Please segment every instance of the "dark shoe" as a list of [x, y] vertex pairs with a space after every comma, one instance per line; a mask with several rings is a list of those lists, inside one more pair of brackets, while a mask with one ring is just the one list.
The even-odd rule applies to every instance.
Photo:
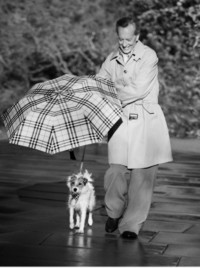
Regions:
[[125, 239], [129, 239], [133, 240], [137, 238], [137, 234], [133, 232], [129, 231], [124, 231], [126, 232], [123, 232], [121, 236], [123, 236], [121, 237]]
[[119, 218], [116, 218], [116, 219], [108, 217], [105, 227], [105, 231], [109, 233], [111, 233], [115, 231], [118, 227]]

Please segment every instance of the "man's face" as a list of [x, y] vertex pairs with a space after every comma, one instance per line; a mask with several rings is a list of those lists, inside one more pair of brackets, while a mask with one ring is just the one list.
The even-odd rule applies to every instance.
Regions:
[[137, 35], [135, 35], [135, 26], [132, 24], [131, 24], [126, 27], [119, 27], [118, 30], [118, 35], [119, 47], [124, 54], [128, 54], [132, 51], [135, 46], [139, 36]]

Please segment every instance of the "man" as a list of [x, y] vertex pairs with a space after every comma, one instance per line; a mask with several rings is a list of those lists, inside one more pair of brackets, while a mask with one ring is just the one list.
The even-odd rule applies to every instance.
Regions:
[[123, 238], [136, 239], [143, 223], [146, 219], [150, 208], [154, 184], [159, 164], [172, 161], [171, 147], [170, 142], [167, 125], [161, 108], [158, 103], [159, 86], [158, 81], [158, 69], [157, 65], [158, 59], [154, 50], [142, 44], [139, 40], [139, 28], [136, 20], [131, 17], [123, 17], [116, 22], [116, 30], [118, 37], [118, 48], [110, 54], [102, 65], [98, 75], [113, 81], [123, 108], [122, 123], [108, 142], [108, 156], [110, 167], [106, 172], [104, 180], [105, 194], [105, 203], [108, 219], [106, 223], [105, 230], [110, 233], [118, 229]]

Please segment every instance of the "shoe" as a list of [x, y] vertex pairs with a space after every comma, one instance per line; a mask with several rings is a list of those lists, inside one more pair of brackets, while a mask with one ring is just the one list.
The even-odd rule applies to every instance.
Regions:
[[129, 231], [124, 231], [126, 232], [123, 232], [121, 236], [123, 236], [121, 237], [125, 239], [129, 239], [133, 240], [137, 238], [137, 234], [133, 232]]
[[108, 217], [105, 227], [105, 231], [109, 233], [111, 233], [115, 231], [118, 227], [119, 218], [116, 218], [116, 219]]

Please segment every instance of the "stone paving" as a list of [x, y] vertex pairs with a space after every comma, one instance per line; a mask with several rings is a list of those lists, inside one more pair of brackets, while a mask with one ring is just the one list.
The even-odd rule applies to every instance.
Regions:
[[117, 231], [112, 234], [106, 234], [104, 228], [106, 217], [103, 201], [104, 192], [103, 187], [103, 176], [107, 166], [107, 150], [105, 144], [87, 146], [84, 167], [94, 174], [97, 204], [94, 214], [94, 224], [92, 228], [86, 227], [84, 235], [76, 235], [68, 228], [68, 213], [66, 209], [66, 203], [68, 192], [65, 183], [66, 176], [79, 169], [82, 152], [82, 148], [75, 150], [77, 161], [70, 160], [68, 152], [50, 156], [38, 151], [8, 144], [7, 140], [1, 140], [0, 146], [0, 266], [7, 266], [200, 266], [200, 152], [199, 141], [188, 141], [172, 140], [174, 161], [160, 166], [153, 197], [153, 201], [148, 218], [141, 231], [138, 240], [134, 241], [122, 240]]

